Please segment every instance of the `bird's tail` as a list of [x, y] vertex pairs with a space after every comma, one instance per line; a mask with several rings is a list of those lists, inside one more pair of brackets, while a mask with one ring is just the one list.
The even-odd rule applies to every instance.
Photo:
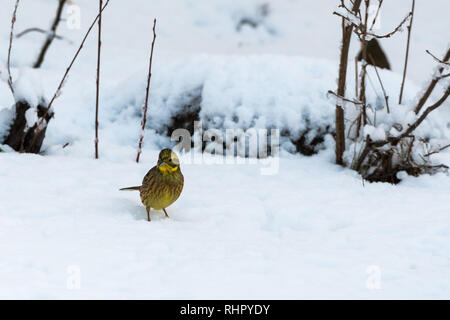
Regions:
[[139, 191], [141, 187], [142, 186], [132, 186], [134, 187], [129, 187], [118, 189], [121, 191], [128, 191], [126, 190], [130, 191], [135, 190]]

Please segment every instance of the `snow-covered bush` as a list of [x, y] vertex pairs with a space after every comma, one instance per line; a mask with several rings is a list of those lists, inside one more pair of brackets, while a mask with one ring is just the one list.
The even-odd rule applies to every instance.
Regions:
[[[333, 133], [333, 110], [331, 102], [327, 97], [327, 85], [334, 82], [334, 65], [328, 61], [296, 57], [268, 56], [203, 56], [163, 66], [158, 66], [153, 75], [150, 95], [149, 120], [146, 125], [160, 135], [169, 136], [175, 129], [184, 128], [193, 133], [193, 121], [201, 121], [204, 129], [217, 129], [223, 132], [227, 129], [279, 129], [281, 147], [290, 152], [299, 152], [310, 155], [325, 147], [323, 143], [325, 135]], [[139, 118], [143, 104], [145, 88], [144, 77], [139, 75], [120, 85], [122, 95], [116, 95], [112, 102], [117, 121], [122, 117], [127, 117], [130, 113]]]
[[13, 84], [14, 92], [12, 92], [15, 102], [10, 109], [3, 109], [0, 113], [0, 142], [11, 147], [13, 150], [21, 152], [39, 153], [44, 139], [48, 123], [53, 116], [51, 111], [45, 116], [45, 120], [40, 124], [40, 118], [44, 115], [47, 104], [41, 84], [39, 71], [29, 68], [21, 68]]
[[[450, 47], [442, 61], [430, 54], [440, 65], [433, 74], [432, 79], [424, 92], [420, 93], [416, 101], [405, 103], [402, 99], [408, 60], [409, 40], [414, 13], [414, 2], [410, 13], [389, 33], [380, 35], [373, 32], [372, 28], [376, 21], [382, 2], [379, 0], [377, 14], [369, 19], [370, 1], [364, 1], [364, 7], [361, 0], [350, 2], [342, 0], [338, 10], [333, 13], [342, 18], [343, 26], [343, 44], [341, 50], [340, 70], [337, 93], [331, 92], [336, 99], [336, 162], [340, 164], [346, 164], [358, 172], [367, 180], [396, 183], [400, 181], [398, 173], [403, 171], [414, 176], [425, 173], [432, 173], [442, 169], [448, 169], [445, 165], [432, 163], [428, 156], [437, 151], [429, 151], [430, 144], [434, 150], [443, 149], [438, 145], [433, 145], [432, 137], [445, 129], [446, 124], [431, 128], [424, 125], [430, 113], [443, 105], [450, 94], [450, 84], [444, 71], [449, 65]], [[375, 38], [379, 39], [388, 38], [400, 31], [408, 23], [408, 38], [403, 77], [401, 83], [398, 103], [389, 102], [389, 94], [386, 90], [377, 68], [373, 67], [372, 79], [377, 78], [384, 100], [374, 105], [367, 98], [367, 90], [370, 79], [368, 72], [371, 64], [375, 65], [373, 57], [369, 51], [368, 43]], [[361, 49], [359, 56], [361, 71], [358, 78], [356, 98], [350, 99], [345, 96], [345, 89], [347, 69], [348, 51], [352, 33], [356, 36], [360, 43]], [[355, 108], [347, 108], [346, 116], [348, 132], [344, 132], [345, 124], [342, 107], [349, 103]], [[431, 105], [426, 106], [433, 92], [442, 91]], [[442, 88], [434, 90], [439, 82], [443, 84]], [[391, 85], [385, 86], [390, 89]]]

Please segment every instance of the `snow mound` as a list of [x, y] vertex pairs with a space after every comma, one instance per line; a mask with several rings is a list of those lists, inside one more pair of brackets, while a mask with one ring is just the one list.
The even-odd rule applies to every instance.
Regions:
[[[283, 150], [293, 153], [313, 154], [324, 147], [325, 135], [334, 133], [334, 116], [335, 102], [326, 92], [336, 87], [336, 65], [333, 61], [296, 57], [267, 55], [243, 56], [209, 56], [204, 55], [163, 66], [156, 66], [151, 85], [148, 128], [163, 136], [170, 136], [174, 129], [181, 127], [193, 132], [193, 120], [201, 120], [204, 129], [216, 129], [223, 132], [227, 129], [278, 129], [281, 136], [280, 143]], [[402, 123], [406, 129], [409, 122], [405, 115], [415, 100], [419, 88], [408, 82], [404, 95], [407, 107], [395, 105], [391, 99], [391, 113], [387, 114], [383, 110], [384, 98], [377, 82], [369, 82], [367, 92], [367, 98], [371, 108], [371, 113], [375, 121], [372, 125], [371, 135], [386, 129], [375, 127], [387, 122]], [[113, 90], [114, 94], [109, 100], [113, 114], [111, 121], [132, 117], [140, 117], [145, 95], [145, 74], [140, 72]], [[441, 138], [447, 134], [445, 121], [433, 114], [420, 130], [425, 131], [424, 135], [432, 137]], [[381, 76], [387, 89], [393, 97], [397, 94], [400, 75], [381, 69]], [[350, 115], [358, 110], [353, 106], [348, 104], [345, 111]], [[349, 79], [347, 88], [353, 88], [353, 79]], [[134, 126], [140, 120], [134, 119]], [[348, 90], [348, 95], [353, 94]]]

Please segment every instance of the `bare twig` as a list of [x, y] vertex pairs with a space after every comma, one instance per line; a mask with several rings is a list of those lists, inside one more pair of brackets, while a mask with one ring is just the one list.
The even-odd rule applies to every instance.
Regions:
[[[31, 142], [31, 147], [33, 146], [37, 137], [39, 133], [42, 128], [42, 125], [56, 98], [59, 97], [61, 90], [70, 71], [72, 67], [83, 47], [85, 42], [87, 39], [89, 34], [99, 18], [98, 14], [90, 26], [83, 39], [79, 47], [66, 70], [61, 81], [60, 82], [56, 91], [42, 116], [36, 129], [33, 138]], [[110, 0], [107, 0], [101, 11], [102, 12], [108, 5]]]
[[362, 164], [369, 153], [369, 150], [370, 152], [372, 142], [369, 135], [366, 136], [365, 146], [361, 153], [360, 154], [356, 163], [354, 167], [355, 170], [358, 171], [360, 170]]
[[[49, 31], [39, 28], [29, 28], [19, 33], [14, 37], [19, 38], [31, 32], [36, 32], [40, 33], [47, 34], [47, 36], [51, 35], [52, 33], [53, 32]], [[56, 39], [61, 40], [65, 40], [70, 43], [72, 43], [72, 41], [62, 36], [55, 34], [52, 36]]]
[[446, 66], [450, 66], [450, 63], [446, 61], [444, 61], [438, 58], [434, 55], [428, 50], [426, 50], [427, 55], [428, 54], [438, 62]]
[[358, 82], [359, 84], [358, 75], [358, 58], [359, 57], [355, 56], [355, 96], [359, 95], [358, 94], [359, 89], [358, 88]]
[[389, 137], [388, 139], [377, 141], [371, 141], [369, 137], [367, 137], [366, 145], [363, 151], [358, 159], [357, 163], [355, 166], [355, 170], [358, 171], [360, 170], [362, 164], [369, 153], [371, 149], [379, 148], [389, 143], [394, 144], [398, 143], [398, 142], [407, 137], [411, 137], [411, 133], [425, 120], [429, 113], [441, 106], [443, 102], [447, 99], [450, 94], [450, 86], [445, 92], [443, 96], [435, 103], [426, 109], [426, 111], [403, 133], [397, 137]]
[[405, 136], [410, 135], [423, 121], [427, 117], [429, 113], [436, 109], [443, 104], [450, 94], [450, 87], [447, 87], [443, 96], [435, 103], [427, 108], [417, 120], [399, 137], [400, 139], [404, 137]]
[[153, 38], [151, 46], [151, 50], [149, 64], [148, 76], [147, 80], [146, 95], [145, 102], [141, 124], [142, 125], [141, 132], [139, 140], [138, 151], [136, 159], [136, 162], [139, 163], [140, 155], [142, 153], [142, 149], [145, 130], [145, 128], [147, 117], [149, 94], [150, 84], [152, 72], [151, 73], [152, 67], [152, 63], [154, 46], [156, 38], [156, 18], [154, 19], [153, 30]]
[[[439, 77], [434, 77], [431, 81], [429, 85], [420, 99], [415, 109], [415, 113], [418, 114], [423, 106], [426, 102], [440, 79]], [[450, 58], [450, 48], [449, 48], [446, 53], [445, 57], [441, 60], [446, 63]], [[438, 74], [442, 74], [444, 70], [443, 66], [438, 70]]]
[[356, 105], [357, 106], [361, 106], [363, 103], [361, 101], [353, 100], [346, 98], [342, 96], [340, 96], [331, 90], [330, 89], [327, 93], [332, 95], [336, 97], [337, 99], [341, 99], [343, 101], [351, 103]]
[[[349, 47], [350, 46], [351, 36], [353, 29], [353, 24], [346, 25], [344, 17], [342, 19], [342, 43], [340, 57], [338, 82], [337, 95], [341, 97], [345, 96], [346, 77], [347, 71]], [[343, 159], [343, 154], [345, 150], [345, 132], [344, 111], [341, 105], [338, 102], [336, 105], [335, 117], [336, 137], [336, 163], [342, 165], [344, 164]], [[362, 0], [354, 0], [352, 10], [353, 13], [358, 13]]]
[[[371, 37], [380, 39], [381, 38], [389, 38], [401, 30], [402, 27], [408, 20], [412, 15], [411, 11], [392, 31], [386, 34], [382, 35], [377, 34], [370, 32], [373, 27], [379, 12], [382, 2], [382, 0], [378, 8], [370, 30], [368, 32], [368, 24], [362, 21], [361, 17], [356, 17], [355, 14], [361, 15], [359, 9], [355, 12], [350, 12], [348, 8], [342, 5], [338, 6], [344, 8], [352, 14], [355, 18], [359, 20], [357, 25], [354, 20], [351, 19], [347, 16], [339, 12], [333, 12], [333, 14], [338, 16], [348, 23], [350, 27], [355, 27], [354, 33], [360, 38], [362, 37], [366, 40], [367, 37]], [[365, 30], [363, 30], [365, 25]]]
[[399, 97], [399, 104], [402, 104], [402, 100], [403, 92], [405, 81], [407, 69], [408, 59], [409, 55], [410, 41], [411, 32], [413, 21], [415, 4], [415, 0], [412, 0], [412, 7], [410, 13], [411, 18], [410, 21], [408, 28], [407, 26], [408, 33], [407, 40], [407, 44], [405, 58], [402, 80]]
[[412, 161], [410, 161], [413, 148], [415, 140], [416, 140], [415, 136], [411, 136], [411, 141], [408, 147], [408, 150], [406, 156], [406, 161], [410, 163]]
[[429, 157], [431, 155], [436, 154], [450, 147], [450, 144], [449, 144], [445, 146], [440, 148], [437, 150], [431, 152], [424, 155], [424, 157]]
[[411, 11], [402, 21], [394, 30], [388, 33], [383, 35], [379, 35], [374, 33], [369, 32], [368, 31], [367, 36], [369, 36], [377, 38], [389, 38], [395, 34], [396, 33], [400, 31], [403, 25], [411, 16]]
[[364, 0], [365, 6], [364, 18], [361, 22], [357, 29], [355, 27], [355, 34], [359, 28], [362, 36], [359, 36], [360, 44], [361, 45], [362, 61], [360, 80], [359, 95], [359, 99], [362, 103], [361, 107], [361, 111], [357, 121], [356, 136], [358, 139], [361, 128], [367, 124], [366, 101], [366, 85], [365, 81], [367, 72], [367, 42], [366, 38], [368, 25], [368, 15], [370, 0]]
[[56, 30], [61, 20], [61, 17], [64, 5], [66, 1], [67, 0], [59, 0], [59, 2], [56, 13], [55, 18], [53, 22], [49, 33], [43, 45], [36, 61], [33, 66], [33, 68], [40, 68], [43, 62], [48, 49], [53, 41], [56, 37]]
[[390, 113], [389, 102], [389, 97], [388, 97], [382, 81], [377, 69], [376, 64], [375, 66], [375, 61], [371, 54], [368, 54], [369, 59], [371, 59], [372, 63], [372, 65], [374, 68], [378, 79], [385, 99], [387, 111], [387, 113]]
[[450, 73], [446, 74], [442, 74], [442, 75], [437, 77], [438, 80], [446, 78], [450, 76]]
[[379, 15], [380, 10], [383, 2], [383, 0], [378, 0], [378, 5], [376, 13], [372, 21], [372, 22], [371, 26], [369, 30], [371, 31], [375, 25], [377, 19]]
[[8, 79], [8, 85], [14, 97], [14, 89], [12, 80], [10, 63], [11, 59], [11, 53], [13, 38], [14, 30], [14, 26], [16, 21], [16, 17], [17, 9], [19, 4], [19, 0], [16, 0], [11, 22], [10, 37], [9, 44], [7, 61]]
[[[359, 25], [354, 23], [354, 21], [353, 21], [347, 16], [346, 16], [339, 12], [334, 11], [333, 14], [340, 17], [344, 20], [348, 22], [349, 25], [356, 27], [360, 26]], [[356, 18], [360, 19], [359, 18], [355, 16], [355, 18]]]
[[98, 122], [99, 100], [99, 95], [100, 75], [101, 53], [101, 35], [102, 17], [102, 13], [103, 1], [99, 0], [98, 29], [98, 42], [97, 63], [97, 67], [96, 90], [96, 100], [95, 123], [95, 159], [98, 159]]

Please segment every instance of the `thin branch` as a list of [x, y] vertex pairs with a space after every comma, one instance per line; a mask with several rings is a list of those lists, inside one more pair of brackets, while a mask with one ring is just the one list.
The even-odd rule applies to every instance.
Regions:
[[142, 153], [142, 149], [145, 130], [145, 128], [147, 117], [149, 94], [150, 85], [152, 72], [152, 63], [154, 46], [156, 38], [156, 18], [154, 19], [153, 30], [153, 38], [151, 46], [151, 50], [149, 64], [148, 76], [147, 80], [146, 95], [145, 102], [141, 124], [142, 125], [140, 137], [139, 141], [137, 157], [136, 158], [136, 162], [139, 163], [140, 155]]
[[450, 147], [450, 144], [449, 144], [445, 146], [440, 148], [437, 150], [431, 152], [424, 155], [424, 157], [429, 157], [431, 155], [436, 154]]
[[101, 39], [102, 13], [103, 1], [99, 0], [98, 29], [98, 43], [97, 62], [97, 66], [96, 89], [96, 99], [95, 122], [95, 159], [98, 159], [98, 121], [99, 101], [99, 97], [100, 75], [101, 53]]
[[365, 146], [360, 155], [354, 167], [355, 170], [359, 172], [361, 167], [361, 166], [369, 153], [369, 152], [371, 148], [372, 142], [369, 135], [366, 136], [366, 141]]
[[[346, 6], [344, 1], [341, 0], [341, 4], [337, 7], [342, 8], [347, 12], [348, 15], [346, 17], [344, 14], [336, 12], [333, 12], [333, 14], [335, 14], [344, 18], [349, 21], [349, 22], [354, 24], [349, 17], [353, 17], [356, 20], [360, 20], [358, 16], [355, 15], [355, 13], [358, 13], [353, 11]], [[353, 2], [352, 5], [354, 5]]]
[[11, 53], [12, 45], [13, 41], [14, 27], [16, 20], [16, 15], [19, 3], [19, 0], [16, 0], [11, 22], [10, 37], [9, 44], [7, 61], [8, 79], [8, 85], [14, 97], [14, 89], [12, 80], [10, 63], [11, 57]]
[[402, 100], [403, 92], [405, 81], [407, 69], [408, 60], [409, 56], [410, 40], [411, 32], [413, 21], [415, 4], [415, 0], [412, 0], [412, 7], [410, 13], [411, 18], [409, 26], [407, 27], [408, 33], [407, 39], [407, 43], [403, 73], [401, 87], [399, 97], [399, 104], [402, 104]]
[[361, 101], [356, 100], [352, 100], [344, 97], [337, 94], [331, 90], [330, 89], [327, 93], [332, 95], [336, 97], [336, 98], [346, 102], [348, 102], [356, 105], [359, 106], [363, 104]]
[[359, 79], [358, 81], [359, 76], [358, 69], [358, 58], [359, 57], [355, 56], [355, 96], [359, 95], [358, 94], [359, 88], [358, 90]]
[[362, 126], [364, 126], [367, 124], [366, 101], [366, 85], [365, 81], [367, 72], [367, 43], [366, 39], [368, 22], [368, 15], [370, 0], [364, 0], [365, 4], [364, 22], [359, 26], [363, 37], [359, 37], [361, 45], [362, 59], [361, 73], [360, 80], [360, 86], [359, 99], [362, 103], [362, 111], [359, 119], [357, 125], [357, 137], [359, 134], [359, 132]]
[[389, 38], [395, 34], [396, 33], [400, 31], [403, 25], [411, 16], [411, 11], [402, 21], [394, 30], [388, 33], [383, 35], [379, 35], [369, 32], [368, 31], [367, 36], [369, 36], [380, 39], [381, 38]]
[[362, 164], [369, 153], [370, 150], [374, 148], [378, 148], [383, 146], [389, 143], [394, 144], [398, 143], [402, 139], [407, 137], [411, 137], [411, 133], [423, 122], [428, 115], [430, 113], [434, 110], [441, 106], [443, 102], [447, 99], [450, 94], [450, 86], [441, 98], [434, 104], [428, 107], [424, 113], [402, 134], [397, 137], [389, 137], [388, 139], [377, 141], [371, 141], [369, 137], [367, 137], [366, 145], [358, 160], [354, 170], [359, 171]]
[[[349, 50], [353, 28], [353, 24], [346, 25], [345, 18], [342, 18], [342, 42], [339, 66], [337, 96], [344, 97], [345, 95], [345, 91]], [[344, 111], [342, 107], [339, 103], [336, 103], [335, 116], [336, 144], [335, 152], [336, 154], [336, 163], [340, 165], [344, 165], [343, 154], [345, 150], [345, 130]], [[355, 0], [352, 4], [352, 13], [358, 13], [362, 0]]]
[[28, 33], [33, 32], [37, 32], [41, 33], [48, 34], [48, 31], [40, 28], [34, 27], [35, 28], [30, 28], [26, 29], [19, 33], [14, 37], [19, 38], [23, 36]]
[[[47, 34], [47, 36], [51, 35], [52, 32], [39, 28], [29, 28], [19, 33], [14, 37], [19, 38], [31, 32], [36, 32], [40, 33]], [[54, 33], [53, 37], [58, 40], [65, 40], [70, 43], [72, 43], [72, 41], [62, 36], [55, 34]]]
[[437, 77], [438, 81], [439, 80], [446, 78], [450, 76], [450, 73], [446, 74], [444, 74], [440, 76]]
[[450, 85], [446, 90], [443, 96], [435, 103], [427, 108], [422, 114], [416, 121], [416, 122], [407, 129], [399, 138], [399, 139], [403, 138], [403, 137], [411, 134], [422, 122], [428, 115], [430, 113], [441, 105], [443, 104], [450, 94]]
[[414, 143], [416, 139], [415, 136], [411, 136], [411, 141], [408, 147], [408, 149], [406, 157], [406, 162], [407, 160], [410, 164], [411, 155], [413, 150]]
[[[426, 102], [430, 96], [435, 87], [439, 81], [441, 79], [438, 77], [434, 77], [431, 81], [428, 87], [425, 91], [422, 97], [420, 98], [418, 103], [415, 109], [415, 113], [418, 114], [423, 106]], [[449, 48], [446, 53], [445, 57], [441, 60], [446, 63], [450, 58], [450, 48]], [[445, 70], [442, 66], [440, 69], [439, 67], [438, 73], [441, 74]]]
[[450, 66], [450, 63], [446, 61], [444, 61], [438, 58], [434, 55], [428, 50], [426, 50], [426, 54], [427, 53], [439, 63], [440, 63], [446, 66]]
[[[36, 139], [42, 127], [42, 125], [56, 98], [59, 97], [61, 90], [70, 71], [72, 67], [83, 47], [92, 29], [96, 23], [99, 18], [99, 15], [97, 15], [85, 35], [82, 41], [71, 62], [67, 68], [62, 79], [59, 84], [57, 89], [41, 118], [35, 131], [30, 147], [34, 145]], [[102, 12], [108, 5], [110, 0], [107, 0], [101, 11]]]
[[[355, 27], [356, 27], [360, 26], [353, 21], [347, 16], [346, 16], [341, 13], [334, 11], [333, 14], [340, 17], [344, 20], [348, 22], [351, 25]], [[358, 17], [354, 16], [356, 19], [360, 19]]]
[[368, 55], [370, 60], [371, 60], [373, 68], [374, 68], [378, 79], [385, 99], [387, 109], [387, 113], [390, 113], [389, 102], [389, 97], [388, 97], [382, 81], [375, 63], [375, 61], [372, 55], [369, 53]]
[[60, 23], [64, 5], [65, 5], [66, 0], [59, 0], [59, 2], [56, 13], [55, 18], [52, 24], [49, 35], [47, 37], [43, 45], [36, 61], [33, 66], [33, 68], [40, 68], [43, 62], [48, 49], [53, 41], [56, 37], [56, 31], [59, 24]]
[[375, 25], [377, 19], [379, 15], [380, 10], [383, 2], [383, 0], [378, 0], [379, 3], [378, 4], [377, 10], [375, 15], [372, 21], [372, 24], [369, 30], [370, 31], [372, 30]]

